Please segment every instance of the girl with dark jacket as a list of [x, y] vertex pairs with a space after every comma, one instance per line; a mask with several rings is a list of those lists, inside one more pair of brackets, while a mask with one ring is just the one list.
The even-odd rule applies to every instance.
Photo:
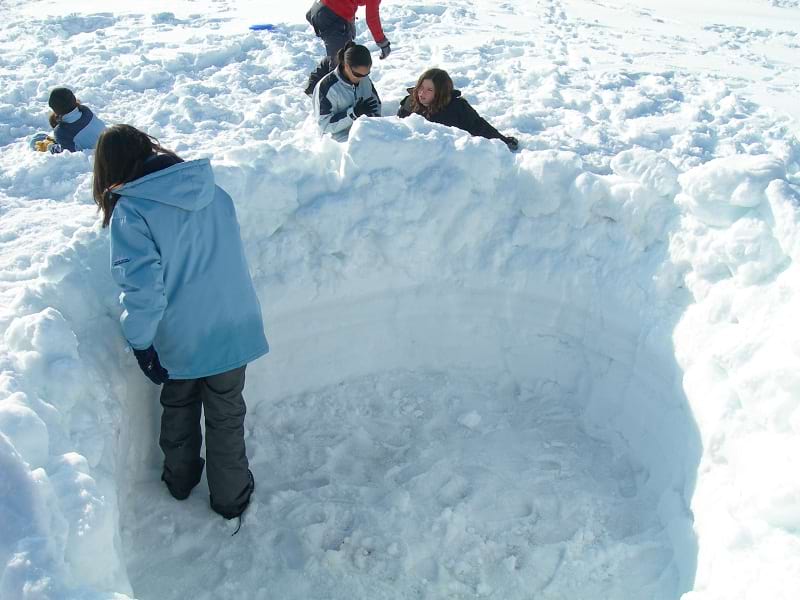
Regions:
[[[180, 501], [187, 498], [206, 466], [211, 508], [228, 519], [239, 516], [248, 505], [255, 485], [245, 452], [244, 423], [246, 408], [242, 394], [246, 364], [268, 352], [260, 306], [248, 269], [232, 198], [217, 185], [208, 159], [185, 161], [131, 125], [115, 125], [100, 135], [95, 153], [93, 195], [103, 215], [103, 226], [110, 226], [110, 259], [112, 276], [121, 289], [121, 329], [144, 374], [156, 385], [163, 385], [160, 398], [163, 410], [159, 443], [164, 454], [162, 478], [171, 494]], [[200, 419], [204, 411], [206, 427], [206, 459], [200, 458], [202, 439]]]
[[454, 90], [452, 80], [447, 72], [441, 69], [434, 68], [426, 71], [420, 76], [415, 87], [409, 89], [409, 95], [402, 100], [397, 116], [403, 118], [413, 114], [418, 114], [430, 121], [464, 130], [475, 136], [491, 139], [500, 139], [513, 151], [519, 147], [517, 138], [503, 135], [477, 113], [473, 107], [462, 97], [459, 90]]

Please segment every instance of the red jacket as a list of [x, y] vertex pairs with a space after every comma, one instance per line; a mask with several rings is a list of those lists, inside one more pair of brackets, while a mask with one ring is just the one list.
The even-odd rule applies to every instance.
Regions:
[[380, 0], [322, 0], [320, 1], [340, 17], [348, 21], [354, 21], [358, 6], [366, 6], [366, 19], [368, 27], [373, 37], [376, 42], [381, 42], [385, 39], [380, 20], [379, 10]]

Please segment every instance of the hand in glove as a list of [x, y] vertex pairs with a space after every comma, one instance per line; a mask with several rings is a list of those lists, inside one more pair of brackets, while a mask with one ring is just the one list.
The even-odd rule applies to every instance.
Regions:
[[169, 380], [169, 375], [166, 369], [161, 366], [157, 353], [152, 344], [151, 346], [143, 350], [133, 350], [134, 354], [141, 369], [146, 376], [156, 385], [161, 385]]
[[516, 151], [519, 147], [519, 142], [517, 138], [509, 136], [503, 138], [503, 139], [510, 151]]
[[377, 99], [370, 97], [368, 98], [360, 98], [353, 107], [353, 112], [356, 117], [364, 115], [369, 116], [377, 115]]
[[389, 39], [385, 38], [382, 41], [377, 43], [381, 51], [380, 59], [384, 59], [388, 57], [391, 51]]

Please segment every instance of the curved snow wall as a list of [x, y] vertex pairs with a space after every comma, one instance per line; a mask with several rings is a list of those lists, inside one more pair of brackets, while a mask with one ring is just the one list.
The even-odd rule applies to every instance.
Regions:
[[614, 159], [615, 174], [601, 177], [588, 172], [575, 154], [554, 152], [510, 154], [502, 144], [473, 138], [414, 119], [357, 123], [347, 147], [323, 141], [318, 151], [329, 163], [320, 170], [320, 155], [304, 155], [290, 148], [231, 153], [217, 171], [219, 182], [237, 198], [273, 353], [249, 370], [249, 404], [326, 388], [369, 374], [398, 370], [448, 372], [466, 369], [509, 390], [534, 389], [555, 404], [571, 404], [586, 433], [610, 444], [640, 495], [647, 497], [672, 543], [672, 554], [658, 567], [665, 571], [663, 587], [653, 597], [676, 597], [692, 587], [697, 555], [689, 506], [700, 456], [699, 436], [681, 386], [682, 373], [677, 364], [671, 335], [688, 301], [678, 272], [668, 264], [668, 233], [678, 222], [674, 196], [679, 188], [676, 169], [653, 153], [630, 151]]
[[[611, 162], [613, 173], [594, 175], [571, 153], [525, 151], [513, 156], [501, 145], [409, 119], [358, 122], [347, 146], [324, 140], [310, 153], [263, 144], [235, 151], [214, 164], [219, 183], [234, 196], [271, 343], [272, 354], [249, 367], [247, 394], [250, 412], [281, 398], [379, 372], [469, 370], [497, 382], [511, 395], [533, 388], [548, 401], [574, 406], [585, 432], [610, 445], [624, 459], [638, 493], [651, 498], [659, 522], [672, 541], [672, 555], [663, 561], [668, 577], [661, 595], [693, 589], [713, 594], [730, 586], [710, 569], [712, 555], [733, 566], [750, 562], [717, 527], [719, 496], [743, 470], [713, 470], [721, 455], [733, 463], [759, 437], [732, 436], [725, 428], [738, 413], [734, 402], [753, 398], [736, 381], [718, 375], [720, 356], [731, 369], [742, 363], [730, 347], [730, 323], [741, 322], [783, 340], [791, 288], [782, 278], [792, 275], [799, 252], [797, 204], [779, 161], [763, 157], [734, 157], [697, 168], [681, 176], [653, 151], [624, 151]], [[21, 286], [4, 310], [0, 421], [4, 494], [0, 558], [7, 565], [0, 582], [2, 597], [34, 597], [44, 589], [51, 597], [110, 598], [114, 592], [132, 595], [119, 540], [119, 514], [138, 475], [157, 462], [156, 391], [143, 379], [119, 334], [117, 294], [107, 270], [107, 238], [97, 225], [85, 182], [77, 193], [84, 201], [85, 226], [59, 232], [63, 239], [39, 255], [35, 283]], [[773, 502], [752, 476], [744, 498], [756, 499], [746, 507], [775, 528], [792, 527], [791, 488]], [[778, 313], [739, 310], [730, 296], [756, 298], [767, 291]], [[703, 444], [714, 444], [715, 454], [701, 457], [710, 474], [695, 481], [702, 450], [694, 418], [699, 414]], [[762, 357], [742, 376], [751, 389], [769, 363]], [[90, 166], [82, 156], [64, 156], [63, 163], [85, 174]], [[786, 456], [791, 444], [772, 436], [771, 457]], [[53, 220], [76, 205], [52, 202]], [[775, 404], [747, 406], [769, 419]], [[754, 345], [756, 357], [775, 356], [766, 343]], [[784, 399], [792, 381], [782, 379], [776, 397]], [[694, 510], [700, 546], [691, 527]], [[787, 372], [791, 354], [778, 366]]]

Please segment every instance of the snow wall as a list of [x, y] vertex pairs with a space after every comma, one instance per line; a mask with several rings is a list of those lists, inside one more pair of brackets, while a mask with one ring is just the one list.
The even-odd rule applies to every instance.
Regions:
[[[785, 570], [786, 531], [798, 526], [798, 485], [760, 469], [764, 461], [788, 469], [798, 455], [797, 355], [774, 351], [792, 338], [789, 298], [797, 297], [798, 205], [780, 159], [763, 156], [719, 159], [681, 175], [666, 160], [647, 150], [629, 150], [615, 156], [610, 174], [590, 173], [575, 154], [551, 151], [510, 154], [502, 144], [474, 138], [412, 118], [358, 121], [346, 146], [322, 139], [311, 154], [264, 143], [237, 149], [215, 164], [218, 183], [234, 197], [273, 352], [249, 367], [246, 394], [251, 414], [262, 404], [383, 371], [471, 371], [521, 400], [528, 393], [573, 406], [586, 433], [613, 446], [638, 494], [648, 497], [674, 552], [667, 560], [671, 593], [693, 599], [736, 598], [765, 583], [753, 571]], [[60, 161], [65, 207], [52, 200], [54, 220], [60, 210], [86, 210], [85, 226], [70, 230], [29, 268], [39, 270], [35, 283], [21, 286], [2, 314], [0, 448], [3, 475], [0, 561], [7, 565], [0, 582], [2, 598], [120, 598], [133, 595], [119, 538], [119, 522], [130, 487], [157, 461], [156, 390], [144, 380], [119, 334], [117, 294], [108, 272], [107, 240], [89, 203], [90, 158], [78, 155], [42, 158], [42, 172], [17, 173], [19, 189], [42, 180], [47, 160]], [[782, 598], [777, 582], [766, 597]]]

